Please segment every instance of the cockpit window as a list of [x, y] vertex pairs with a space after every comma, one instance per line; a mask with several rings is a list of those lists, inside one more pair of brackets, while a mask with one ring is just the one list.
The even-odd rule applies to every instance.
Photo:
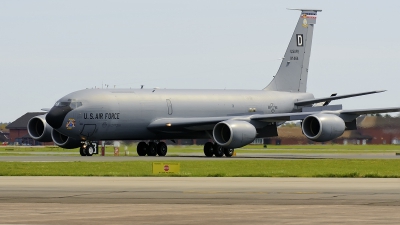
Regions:
[[70, 107], [73, 109], [77, 108], [83, 105], [82, 104], [81, 102], [71, 102]]
[[74, 102], [76, 101], [70, 102], [63, 102], [59, 101], [61, 102], [56, 102], [55, 105], [57, 107], [65, 107], [69, 106], [73, 109], [77, 108], [81, 106], [82, 106], [82, 102]]
[[63, 107], [71, 105], [70, 104], [70, 102], [56, 102], [55, 106], [59, 107]]

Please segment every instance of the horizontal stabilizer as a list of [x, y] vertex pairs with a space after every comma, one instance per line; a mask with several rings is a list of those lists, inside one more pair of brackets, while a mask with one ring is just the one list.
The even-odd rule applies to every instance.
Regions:
[[292, 8], [287, 8], [287, 10], [292, 10], [305, 11], [309, 11], [320, 12], [323, 10], [319, 9], [305, 9], [307, 8], [302, 9], [298, 8], [300, 9]]
[[358, 93], [343, 95], [334, 96], [321, 98], [317, 98], [308, 100], [299, 101], [294, 103], [296, 106], [304, 106], [311, 105], [311, 104], [323, 102], [330, 101], [334, 100], [347, 98], [359, 96], [373, 94], [383, 92], [387, 90], [377, 90], [379, 91], [374, 91]]

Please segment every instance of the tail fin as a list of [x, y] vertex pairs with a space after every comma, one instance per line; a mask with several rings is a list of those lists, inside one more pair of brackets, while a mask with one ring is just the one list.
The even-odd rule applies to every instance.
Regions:
[[311, 50], [312, 39], [314, 26], [316, 22], [317, 13], [323, 10], [311, 9], [291, 9], [294, 10], [300, 10], [301, 14], [281, 64], [277, 73], [271, 83], [263, 90], [274, 91], [303, 92], [306, 92], [309, 61]]

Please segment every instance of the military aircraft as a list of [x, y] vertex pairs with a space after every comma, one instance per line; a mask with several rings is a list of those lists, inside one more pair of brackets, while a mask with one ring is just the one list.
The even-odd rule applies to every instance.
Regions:
[[306, 92], [310, 56], [313, 32], [319, 10], [313, 9], [294, 9], [301, 11], [300, 16], [278, 71], [269, 85], [262, 90], [180, 90], [158, 89], [87, 89], [74, 92], [62, 97], [45, 115], [33, 117], [27, 125], [30, 136], [39, 141], [46, 142], [51, 141], [63, 148], [80, 148], [81, 156], [90, 156], [98, 152], [93, 143], [100, 140], [151, 140], [147, 143], [142, 141], [137, 144], [137, 152], [139, 156], [166, 156], [168, 146], [161, 140], [190, 139], [213, 139], [204, 145], [204, 154], [208, 157], [232, 156], [235, 148], [239, 148], [251, 143], [257, 138], [278, 136], [277, 127], [286, 121], [301, 120], [301, 129], [308, 139], [318, 142], [326, 142], [338, 137], [346, 130], [356, 130], [356, 118], [364, 114], [398, 112], [399, 107], [355, 110], [343, 110], [341, 105], [330, 105], [330, 101], [346, 98], [382, 92], [374, 91], [343, 95], [334, 94], [328, 97], [314, 98], [313, 94]]

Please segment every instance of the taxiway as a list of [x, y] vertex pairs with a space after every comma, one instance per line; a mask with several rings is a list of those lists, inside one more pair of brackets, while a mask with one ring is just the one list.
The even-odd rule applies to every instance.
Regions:
[[336, 178], [211, 178], [163, 177], [0, 177], [0, 223], [47, 224], [91, 224], [95, 223], [114, 224], [132, 223], [137, 224], [278, 224], [383, 224], [397, 224], [400, 219], [400, 179]]

